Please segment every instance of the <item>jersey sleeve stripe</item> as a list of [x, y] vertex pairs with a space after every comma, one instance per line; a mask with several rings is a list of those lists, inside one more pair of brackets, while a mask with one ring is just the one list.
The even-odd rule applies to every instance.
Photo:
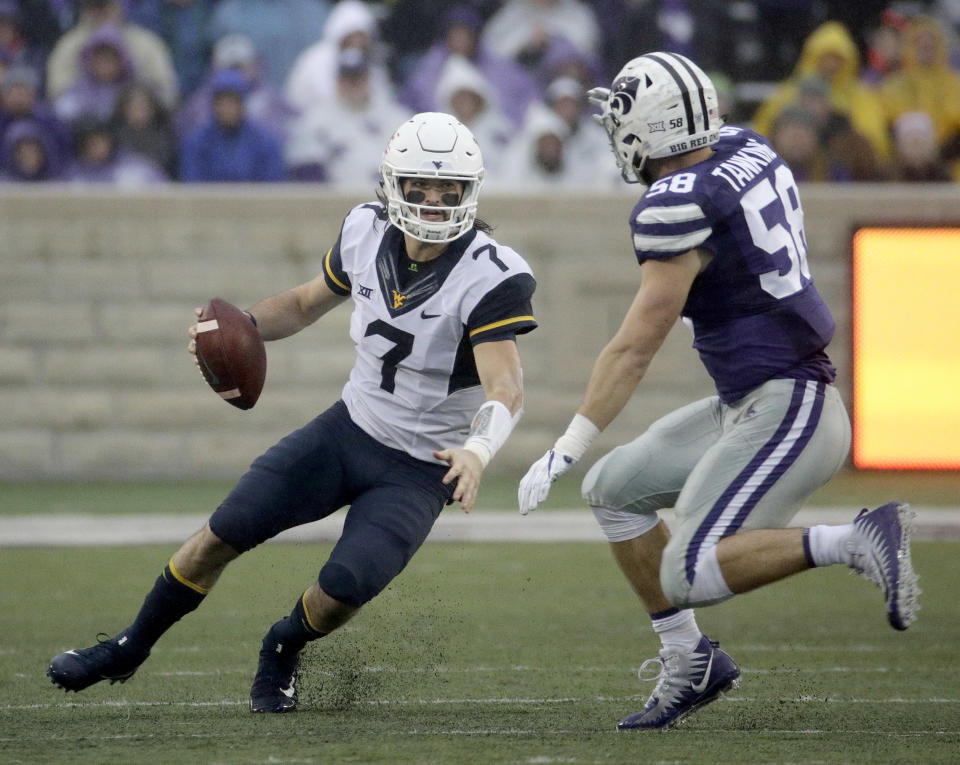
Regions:
[[344, 284], [333, 272], [330, 261], [332, 252], [332, 247], [326, 255], [324, 259], [324, 268], [327, 279], [346, 293], [350, 293], [350, 287], [348, 284]]
[[481, 333], [504, 327], [510, 325], [536, 321], [532, 314], [523, 316], [513, 317], [490, 323], [472, 330], [469, 334], [471, 338]]
[[639, 225], [662, 223], [675, 223], [705, 220], [705, 216], [700, 206], [695, 203], [672, 206], [646, 207], [637, 217], [635, 222]]
[[697, 247], [709, 238], [712, 229], [708, 227], [693, 231], [683, 236], [670, 235], [666, 236], [645, 235], [640, 233], [634, 233], [634, 246], [637, 252], [681, 253]]

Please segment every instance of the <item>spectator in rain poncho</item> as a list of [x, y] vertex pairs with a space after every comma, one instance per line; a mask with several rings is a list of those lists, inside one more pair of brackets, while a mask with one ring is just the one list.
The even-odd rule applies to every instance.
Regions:
[[334, 94], [331, 99], [305, 111], [292, 125], [286, 147], [286, 162], [292, 179], [327, 183], [339, 188], [368, 190], [377, 184], [382, 149], [398, 125], [411, 115], [388, 94], [374, 86], [368, 58], [360, 48], [348, 47], [341, 51], [338, 59]]
[[569, 128], [562, 118], [543, 104], [537, 103], [529, 108], [523, 129], [513, 140], [505, 158], [504, 170], [499, 179], [491, 179], [491, 186], [497, 189], [524, 192], [546, 190], [579, 190], [583, 188], [582, 179], [574, 174], [566, 154], [566, 142], [569, 137]]
[[81, 50], [81, 72], [77, 80], [54, 100], [54, 110], [58, 118], [65, 123], [70, 123], [83, 116], [91, 115], [104, 120], [112, 116], [118, 94], [123, 87], [134, 80], [135, 73], [134, 66], [122, 36], [116, 27], [105, 26], [98, 29], [88, 37]]
[[520, 66], [512, 60], [495, 55], [480, 44], [479, 36], [482, 28], [482, 18], [470, 5], [458, 5], [445, 16], [445, 34], [419, 60], [404, 84], [399, 96], [401, 102], [416, 112], [443, 110], [436, 100], [437, 86], [446, 62], [454, 56], [463, 57], [476, 67], [497, 95], [500, 107], [516, 126], [521, 125], [527, 106], [539, 97], [540, 92], [533, 78]]
[[359, 0], [342, 0], [332, 10], [324, 27], [322, 39], [306, 50], [297, 58], [284, 89], [285, 99], [299, 113], [334, 102], [337, 91], [340, 55], [345, 50], [354, 50], [363, 55], [367, 63], [367, 81], [371, 96], [375, 102], [392, 98], [393, 89], [385, 65], [379, 58], [376, 20], [367, 5]]
[[446, 61], [440, 74], [435, 100], [436, 110], [452, 114], [470, 129], [481, 148], [488, 180], [500, 174], [504, 159], [504, 154], [515, 131], [513, 124], [499, 107], [494, 89], [478, 68], [461, 56], [451, 56]]
[[58, 40], [47, 61], [47, 96], [53, 101], [75, 82], [82, 70], [80, 65], [81, 53], [89, 37], [103, 27], [112, 27], [120, 32], [123, 39], [124, 48], [139, 78], [154, 86], [164, 103], [170, 108], [175, 106], [179, 97], [178, 84], [169, 51], [164, 42], [151, 31], [126, 20], [124, 13], [124, 4], [118, 0], [77, 0], [78, 12], [78, 23]]
[[40, 75], [29, 66], [15, 65], [7, 69], [0, 80], [0, 137], [4, 134], [8, 126], [17, 120], [29, 120], [39, 123], [44, 132], [52, 137], [56, 144], [59, 154], [64, 156], [69, 153], [72, 140], [68, 127], [56, 117], [50, 104], [40, 96]]
[[179, 110], [175, 116], [175, 124], [178, 135], [184, 135], [191, 129], [207, 122], [211, 117], [211, 83], [217, 72], [228, 69], [236, 70], [246, 78], [248, 86], [245, 104], [247, 117], [268, 128], [277, 136], [285, 136], [288, 124], [297, 114], [285, 101], [280, 91], [262, 77], [261, 57], [248, 36], [236, 33], [221, 38], [214, 46], [211, 64], [202, 84]]
[[168, 177], [175, 178], [178, 172], [177, 143], [170, 115], [151, 86], [145, 83], [134, 82], [124, 88], [119, 94], [112, 122], [112, 126], [121, 148], [148, 158], [161, 167]]
[[281, 142], [271, 131], [247, 117], [244, 104], [248, 87], [246, 79], [237, 71], [226, 69], [217, 73], [212, 81], [211, 92], [213, 118], [205, 124], [193, 129], [183, 139], [180, 152], [181, 164], [180, 179], [186, 182], [258, 182], [281, 181], [285, 179]]
[[74, 124], [75, 142], [75, 158], [65, 171], [64, 180], [78, 184], [108, 184], [126, 189], [138, 188], [165, 182], [167, 178], [162, 169], [150, 160], [121, 148], [114, 133], [106, 122], [93, 117], [84, 117]]
[[830, 99], [837, 112], [849, 118], [855, 130], [869, 140], [876, 154], [882, 160], [890, 156], [890, 141], [884, 113], [878, 98], [871, 88], [859, 81], [860, 63], [859, 52], [848, 30], [839, 22], [831, 21], [823, 24], [808, 37], [803, 47], [803, 51], [791, 77], [779, 85], [767, 101], [763, 103], [753, 116], [753, 129], [767, 137], [776, 118], [781, 111], [797, 102], [801, 83], [813, 76], [822, 77], [829, 85]]
[[888, 119], [892, 126], [900, 116], [914, 112], [923, 112], [930, 115], [938, 148], [944, 158], [953, 163], [954, 176], [960, 181], [960, 75], [949, 66], [948, 47], [944, 28], [934, 19], [923, 16], [911, 18], [904, 31], [903, 64], [901, 69], [885, 78], [881, 85], [880, 96]]
[[555, 80], [547, 87], [543, 102], [565, 121], [569, 131], [565, 144], [564, 155], [571, 175], [581, 178], [585, 187], [598, 188], [605, 186], [612, 188], [621, 186], [622, 180], [616, 166], [609, 161], [611, 153], [610, 142], [603, 128], [594, 120], [582, 85], [578, 80], [564, 76]]
[[889, 179], [896, 182], [951, 182], [953, 178], [942, 158], [938, 145], [935, 123], [927, 112], [903, 112], [894, 123], [894, 157], [889, 170]]
[[58, 146], [58, 138], [50, 133], [41, 123], [28, 119], [13, 122], [4, 133], [0, 150], [0, 179], [4, 182], [33, 182], [57, 180], [62, 170], [63, 157]]

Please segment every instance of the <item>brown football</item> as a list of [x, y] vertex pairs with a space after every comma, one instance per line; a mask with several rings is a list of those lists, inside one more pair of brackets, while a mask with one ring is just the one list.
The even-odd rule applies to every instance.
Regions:
[[197, 324], [196, 349], [201, 373], [211, 388], [230, 404], [244, 410], [252, 408], [258, 399], [263, 387], [266, 371], [266, 356], [264, 343], [258, 329], [247, 314], [225, 300], [214, 298], [205, 306]]

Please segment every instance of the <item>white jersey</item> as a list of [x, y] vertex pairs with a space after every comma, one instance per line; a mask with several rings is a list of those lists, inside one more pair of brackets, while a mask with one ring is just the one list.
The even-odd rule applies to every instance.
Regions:
[[475, 229], [450, 243], [446, 251], [431, 263], [415, 265], [423, 271], [405, 281], [399, 267], [402, 259], [407, 269], [402, 232], [388, 222], [383, 205], [372, 203], [357, 206], [346, 216], [337, 242], [324, 258], [323, 269], [327, 285], [338, 295], [351, 295], [354, 304], [350, 332], [358, 356], [342, 395], [354, 422], [376, 440], [425, 461], [436, 462], [432, 451], [460, 447], [466, 438], [473, 416], [485, 400], [473, 356], [473, 346], [482, 342], [509, 338], [536, 328], [530, 301], [536, 285], [529, 265], [514, 251]]

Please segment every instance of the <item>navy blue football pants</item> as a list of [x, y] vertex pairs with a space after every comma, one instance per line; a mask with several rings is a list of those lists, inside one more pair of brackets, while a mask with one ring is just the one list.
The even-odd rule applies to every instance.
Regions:
[[401, 451], [386, 446], [365, 433], [351, 419], [344, 403], [339, 401], [307, 425], [282, 439], [256, 460], [209, 520], [213, 534], [242, 553], [287, 529], [320, 519], [349, 504], [343, 532], [317, 579], [321, 587], [331, 598], [358, 608], [381, 592], [403, 569], [425, 539], [455, 487], [440, 483], [448, 467], [419, 460]]

